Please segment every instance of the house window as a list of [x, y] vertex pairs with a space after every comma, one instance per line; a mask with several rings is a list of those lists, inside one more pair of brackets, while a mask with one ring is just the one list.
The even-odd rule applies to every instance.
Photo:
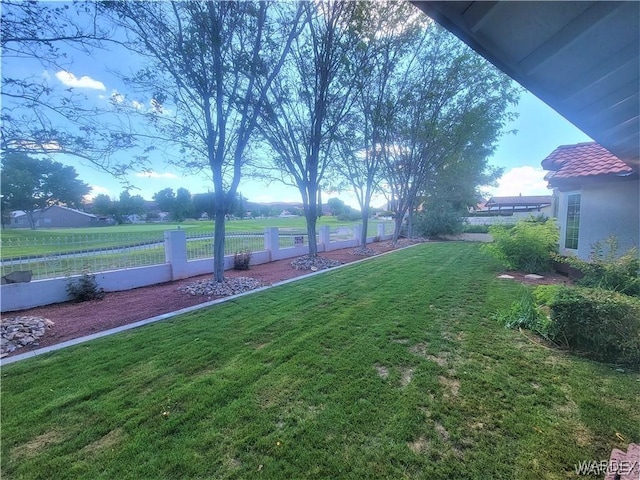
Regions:
[[580, 210], [581, 194], [569, 194], [568, 199], [565, 244], [565, 248], [570, 249], [577, 249], [578, 247], [579, 226], [580, 220]]

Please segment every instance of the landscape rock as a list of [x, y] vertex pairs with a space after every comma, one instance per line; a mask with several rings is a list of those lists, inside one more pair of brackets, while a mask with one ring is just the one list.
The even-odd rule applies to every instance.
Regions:
[[309, 270], [314, 271], [326, 269], [342, 265], [342, 262], [324, 257], [319, 256], [313, 257], [308, 256], [310, 255], [304, 255], [291, 262], [292, 267], [297, 270]]
[[4, 283], [27, 283], [31, 282], [32, 276], [32, 270], [26, 270], [24, 271], [13, 271], [2, 277]]
[[351, 255], [362, 256], [372, 256], [378, 254], [378, 252], [370, 248], [360, 247], [358, 247], [349, 252]]
[[42, 317], [32, 316], [20, 316], [16, 317], [4, 318], [0, 321], [0, 358], [6, 356], [18, 349], [31, 344], [37, 344], [37, 340], [45, 334], [46, 330], [52, 328], [55, 324], [50, 320]]
[[235, 277], [226, 279], [221, 283], [210, 280], [206, 280], [190, 283], [177, 289], [182, 292], [187, 293], [193, 296], [199, 295], [206, 296], [216, 296], [221, 297], [234, 295], [265, 286], [262, 282], [256, 279], [248, 277]]

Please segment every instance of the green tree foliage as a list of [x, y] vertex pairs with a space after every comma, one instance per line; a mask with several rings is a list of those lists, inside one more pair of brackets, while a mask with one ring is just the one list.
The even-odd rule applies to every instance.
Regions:
[[136, 215], [142, 215], [146, 213], [146, 203], [143, 197], [139, 195], [131, 195], [128, 190], [125, 190], [120, 193], [118, 202], [116, 202], [114, 206], [116, 222], [120, 224], [129, 222], [128, 216]]
[[194, 212], [192, 198], [191, 194], [188, 189], [182, 188], [178, 188], [176, 194], [173, 210], [171, 210], [172, 218], [176, 221], [180, 222], [188, 218], [193, 216]]
[[1, 12], [2, 82], [0, 149], [5, 152], [31, 154], [69, 154], [88, 161], [101, 170], [120, 176], [133, 166], [138, 167], [143, 160], [141, 156], [117, 156], [130, 159], [124, 162], [114, 161], [114, 152], [133, 147], [136, 142], [131, 132], [124, 131], [116, 121], [109, 121], [105, 115], [111, 111], [109, 107], [99, 108], [77, 89], [60, 85], [39, 72], [67, 72], [74, 62], [68, 52], [73, 51], [88, 55], [102, 48], [104, 42], [110, 40], [112, 32], [103, 22], [97, 20], [98, 2], [83, 1], [73, 2], [44, 2], [13, 0], [3, 0]]
[[338, 198], [331, 198], [327, 201], [327, 205], [330, 211], [332, 216], [337, 216], [343, 214], [349, 208], [343, 201]]
[[192, 170], [208, 170], [212, 176], [215, 198], [214, 277], [217, 282], [224, 281], [224, 251], [226, 214], [234, 199], [248, 155], [248, 144], [254, 133], [259, 113], [266, 100], [266, 92], [279, 71], [299, 30], [297, 23], [302, 11], [290, 3], [264, 2], [106, 2], [101, 5], [116, 27], [124, 29], [127, 39], [123, 44], [145, 63], [134, 75], [121, 75], [130, 85], [152, 96], [153, 113], [142, 112], [132, 109], [129, 113], [147, 118], [152, 146], [160, 143], [177, 147], [178, 153], [172, 161], [181, 167]]
[[111, 215], [115, 214], [115, 204], [108, 195], [104, 194], [99, 194], [93, 198], [93, 213], [100, 215]]
[[153, 199], [157, 204], [160, 211], [168, 212], [173, 221], [180, 222], [195, 215], [196, 213], [192, 196], [188, 189], [183, 188], [179, 188], [175, 194], [171, 188], [166, 188], [153, 194]]
[[352, 78], [358, 68], [350, 60], [348, 53], [357, 43], [357, 37], [352, 28], [352, 20], [356, 19], [358, 10], [356, 2], [327, 1], [323, 2], [301, 2], [305, 12], [304, 29], [292, 48], [292, 54], [269, 89], [268, 102], [261, 111], [260, 132], [274, 153], [275, 170], [273, 178], [298, 188], [302, 198], [309, 242], [309, 256], [317, 256], [316, 226], [318, 215], [318, 192], [332, 161], [332, 150], [337, 129], [346, 116], [353, 101], [351, 93], [353, 89]]
[[[512, 116], [508, 108], [517, 102], [518, 90], [510, 79], [438, 26], [430, 24], [424, 31], [415, 61], [411, 65], [397, 91], [398, 107], [391, 130], [391, 142], [385, 150], [383, 173], [389, 196], [395, 208], [396, 229], [393, 236], [396, 240], [406, 215], [411, 222], [411, 214], [419, 205], [419, 200], [430, 188], [429, 184], [449, 168], [470, 163], [477, 172], [485, 172], [488, 156], [494, 151], [506, 123]], [[467, 175], [465, 179], [477, 179], [479, 175]]]
[[417, 214], [416, 230], [419, 235], [429, 237], [445, 235], [455, 235], [461, 233], [464, 227], [464, 219], [460, 210], [456, 209], [448, 202], [443, 202], [439, 204], [434, 204], [424, 211]]
[[192, 198], [194, 209], [194, 214], [197, 218], [201, 218], [204, 213], [206, 213], [206, 218], [213, 219], [215, 215], [215, 194], [211, 192], [207, 193], [202, 193], [194, 194]]
[[10, 210], [21, 210], [26, 213], [31, 228], [35, 230], [39, 212], [43, 212], [54, 205], [63, 205], [74, 208], [80, 207], [83, 201], [83, 197], [92, 190], [88, 185], [77, 178], [77, 174], [74, 168], [48, 159], [40, 160], [21, 153], [8, 153], [2, 156], [2, 173], [0, 181], [3, 198]]
[[170, 213], [174, 207], [175, 199], [176, 201], [175, 194], [172, 188], [166, 188], [157, 192], [153, 195], [153, 199], [157, 204], [160, 211]]
[[358, 2], [354, 28], [358, 31], [359, 43], [347, 53], [358, 67], [350, 81], [353, 85], [354, 101], [349, 113], [338, 129], [337, 144], [338, 157], [335, 166], [338, 176], [332, 178], [339, 185], [346, 184], [353, 190], [360, 207], [362, 225], [361, 244], [366, 244], [367, 226], [370, 215], [370, 203], [374, 194], [381, 191], [380, 180], [383, 153], [393, 140], [390, 136], [392, 121], [401, 105], [396, 94], [403, 77], [419, 48], [420, 32], [428, 22], [425, 16], [415, 14], [415, 8], [407, 2], [381, 1], [377, 2]]

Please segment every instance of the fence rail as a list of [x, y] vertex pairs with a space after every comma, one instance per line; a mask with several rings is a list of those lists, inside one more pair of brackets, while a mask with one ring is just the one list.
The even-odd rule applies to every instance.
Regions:
[[[166, 259], [164, 232], [118, 233], [74, 234], [42, 237], [0, 238], [0, 250], [2, 258], [0, 272], [2, 276], [17, 270], [31, 270], [33, 280], [70, 276], [88, 272], [92, 273], [137, 267], [164, 264]], [[257, 252], [267, 250], [265, 233], [254, 232], [228, 232], [225, 238], [225, 255], [232, 255], [237, 252], [246, 251]], [[214, 233], [192, 233], [186, 230], [187, 252], [187, 260], [199, 260], [213, 257]], [[278, 228], [278, 248], [285, 248], [310, 245], [306, 229], [294, 228]], [[354, 238], [355, 226], [338, 226], [330, 230], [330, 242], [339, 242]], [[378, 223], [369, 222], [368, 235], [372, 237], [379, 235]], [[384, 234], [389, 234], [394, 230], [391, 222], [384, 222]], [[316, 242], [321, 243], [319, 231], [316, 236]]]
[[164, 262], [164, 246], [162, 232], [151, 232], [142, 234], [112, 234], [74, 235], [40, 238], [0, 239], [0, 250], [2, 251], [1, 276], [17, 270], [31, 270], [34, 279], [54, 278], [78, 274], [86, 271], [97, 272], [158, 264]]
[[[32, 270], [34, 281], [25, 283], [10, 283], [2, 286], [2, 300], [0, 307], [3, 312], [20, 310], [69, 300], [67, 288], [70, 276], [89, 270], [96, 275], [99, 287], [109, 292], [131, 289], [211, 273], [213, 269], [212, 255], [213, 239], [212, 234], [188, 236], [185, 230], [170, 230], [163, 232], [162, 242], [144, 242], [134, 246], [130, 240], [123, 247], [103, 246], [92, 251], [34, 255], [24, 259], [14, 257], [2, 262], [3, 274], [15, 270]], [[281, 230], [276, 227], [268, 227], [262, 235], [258, 232], [242, 233], [230, 232], [226, 239], [225, 269], [233, 268], [234, 253], [243, 249], [252, 250], [251, 264], [256, 265], [303, 255], [307, 251], [308, 239], [307, 233], [300, 230]], [[319, 228], [318, 250], [322, 252], [343, 248], [351, 248], [360, 245], [360, 226], [356, 225], [351, 229], [336, 229], [332, 232], [326, 225]], [[383, 225], [378, 225], [378, 236], [382, 237]]]
[[[228, 233], [225, 237], [225, 255], [231, 255], [235, 253], [248, 250], [253, 252], [260, 251], [265, 249], [264, 234], [256, 232], [234, 232]], [[191, 234], [187, 233], [187, 256], [188, 260], [200, 259], [213, 257], [214, 238], [213, 234]]]

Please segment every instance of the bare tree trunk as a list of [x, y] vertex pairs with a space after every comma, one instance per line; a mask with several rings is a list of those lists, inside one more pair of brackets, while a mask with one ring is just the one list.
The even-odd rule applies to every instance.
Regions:
[[399, 216], [397, 214], [394, 220], [394, 228], [393, 238], [392, 240], [394, 244], [398, 241], [402, 225], [403, 219]]
[[309, 257], [316, 257], [318, 253], [316, 234], [316, 228], [318, 215], [318, 211], [316, 201], [316, 192], [310, 187], [307, 203], [305, 206], [305, 213], [307, 225], [307, 230], [309, 246]]
[[221, 284], [224, 280], [225, 232], [225, 224], [226, 216], [223, 208], [216, 207], [214, 229], [214, 281]]
[[34, 216], [34, 212], [32, 211], [28, 211], [26, 212], [29, 225], [31, 230], [36, 230], [36, 222]]
[[360, 245], [362, 248], [366, 248], [367, 239], [367, 235], [369, 216], [369, 206], [367, 202], [366, 206], [362, 206], [362, 218], [361, 216], [362, 224], [362, 228], [360, 240]]
[[410, 206], [408, 213], [407, 235], [408, 239], [413, 237], [413, 208], [414, 207]]
[[318, 251], [317, 241], [316, 234], [316, 221], [317, 217], [312, 214], [311, 213], [307, 219], [308, 226], [307, 224], [307, 231], [309, 239], [309, 257], [317, 257]]

